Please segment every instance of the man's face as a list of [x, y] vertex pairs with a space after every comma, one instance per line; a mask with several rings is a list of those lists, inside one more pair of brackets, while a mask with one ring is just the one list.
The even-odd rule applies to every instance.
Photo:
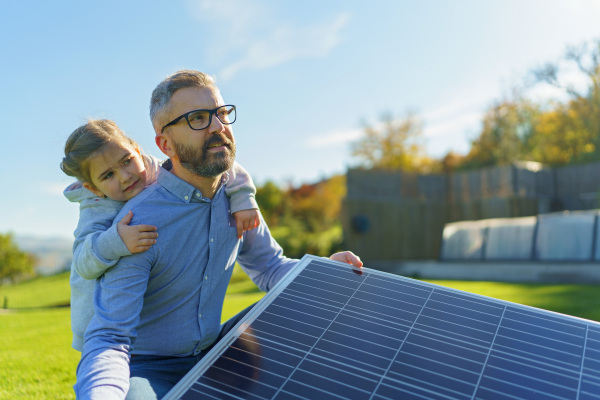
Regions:
[[[234, 162], [236, 149], [231, 125], [225, 125], [213, 114], [211, 122], [207, 128], [200, 130], [192, 130], [184, 118], [170, 128], [167, 134], [170, 138], [178, 161], [187, 170], [199, 176], [206, 177], [215, 177], [231, 168]], [[225, 104], [219, 92], [213, 88], [208, 87], [204, 88], [184, 88], [175, 92], [171, 100], [171, 111], [169, 115], [169, 120], [174, 119], [187, 112], [199, 109], [214, 109]]]

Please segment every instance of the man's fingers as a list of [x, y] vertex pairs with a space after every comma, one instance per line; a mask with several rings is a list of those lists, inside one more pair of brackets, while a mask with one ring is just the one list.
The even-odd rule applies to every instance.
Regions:
[[348, 262], [352, 265], [361, 268], [363, 267], [363, 263], [357, 255], [351, 254], [348, 258]]
[[336, 253], [331, 256], [330, 255], [330, 259], [337, 261], [344, 262], [352, 265], [356, 267], [360, 268], [364, 265], [363, 264], [359, 257], [349, 251], [346, 251], [342, 252]]
[[363, 264], [359, 257], [354, 254], [351, 252], [345, 252], [346, 259], [347, 261], [346, 262], [356, 267], [362, 268]]

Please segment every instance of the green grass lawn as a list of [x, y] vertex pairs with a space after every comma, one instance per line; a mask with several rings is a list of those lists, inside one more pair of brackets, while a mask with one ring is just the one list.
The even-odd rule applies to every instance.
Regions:
[[[72, 387], [75, 381], [75, 372], [81, 354], [71, 348], [70, 307], [26, 309], [3, 312], [0, 308], [0, 335], [2, 346], [0, 353], [0, 399], [75, 399]], [[69, 297], [68, 273], [36, 280], [9, 287], [0, 287], [0, 295], [9, 296], [9, 304], [20, 304], [26, 307], [45, 307], [51, 305], [68, 303]], [[237, 266], [228, 289], [222, 316], [224, 321], [250, 305], [260, 300], [264, 294], [252, 283]], [[57, 288], [62, 288], [62, 295], [58, 294]]]
[[0, 351], [0, 399], [73, 399], [74, 395], [71, 388], [74, 382], [75, 370], [79, 357], [79, 353], [71, 348], [70, 311], [68, 307], [30, 311], [23, 311], [0, 315], [0, 336], [2, 340], [2, 351]]
[[39, 277], [32, 280], [15, 285], [0, 285], [0, 307], [5, 308], [24, 308], [39, 307], [62, 306], [68, 306], [70, 301], [69, 272], [64, 272], [56, 275], [45, 277]]
[[492, 282], [464, 281], [443, 281], [429, 280], [429, 282], [468, 292], [553, 311], [596, 321], [600, 321], [600, 285], [554, 284], [535, 284]]
[[[68, 307], [24, 310], [0, 313], [0, 335], [2, 346], [0, 353], [0, 399], [74, 399], [73, 389], [79, 353], [71, 348], [70, 311]], [[448, 281], [429, 281], [437, 284], [475, 293], [594, 320], [600, 321], [600, 285], [546, 285], [486, 282]], [[63, 304], [68, 297], [68, 273], [59, 276], [40, 279], [9, 288], [0, 288], [0, 293], [30, 304], [37, 298], [40, 306], [51, 304]], [[263, 295], [241, 271], [236, 269], [229, 288], [223, 315], [223, 320], [235, 315], [238, 311], [259, 300]], [[63, 295], [55, 294], [55, 287], [62, 287]], [[46, 285], [52, 294], [46, 294]]]

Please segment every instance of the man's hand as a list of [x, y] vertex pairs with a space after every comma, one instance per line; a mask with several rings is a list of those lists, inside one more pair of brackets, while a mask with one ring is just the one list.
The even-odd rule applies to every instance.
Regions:
[[328, 258], [335, 261], [337, 261], [347, 263], [353, 266], [360, 268], [362, 268], [363, 264], [359, 257], [351, 252], [349, 251], [345, 251], [341, 252], [335, 253]]
[[260, 225], [260, 220], [258, 210], [254, 209], [249, 209], [247, 210], [243, 210], [233, 213], [236, 223], [238, 239], [242, 239], [242, 232], [250, 230], [255, 228]]
[[139, 253], [148, 250], [152, 245], [156, 243], [156, 238], [158, 237], [157, 228], [151, 225], [129, 225], [132, 219], [133, 215], [132, 211], [129, 211], [117, 224], [117, 230], [119, 235], [125, 244], [130, 253]]

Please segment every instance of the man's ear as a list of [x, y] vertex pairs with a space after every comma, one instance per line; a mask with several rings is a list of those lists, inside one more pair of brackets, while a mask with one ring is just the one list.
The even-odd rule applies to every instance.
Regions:
[[172, 147], [171, 143], [171, 139], [168, 134], [160, 133], [162, 134], [157, 134], [155, 137], [155, 141], [160, 150], [166, 155], [170, 158], [174, 158], [172, 157], [176, 155]]
[[83, 187], [87, 189], [99, 197], [103, 197], [102, 198], [106, 197], [104, 193], [103, 193], [99, 190], [93, 185], [88, 182], [84, 182], [83, 185]]

